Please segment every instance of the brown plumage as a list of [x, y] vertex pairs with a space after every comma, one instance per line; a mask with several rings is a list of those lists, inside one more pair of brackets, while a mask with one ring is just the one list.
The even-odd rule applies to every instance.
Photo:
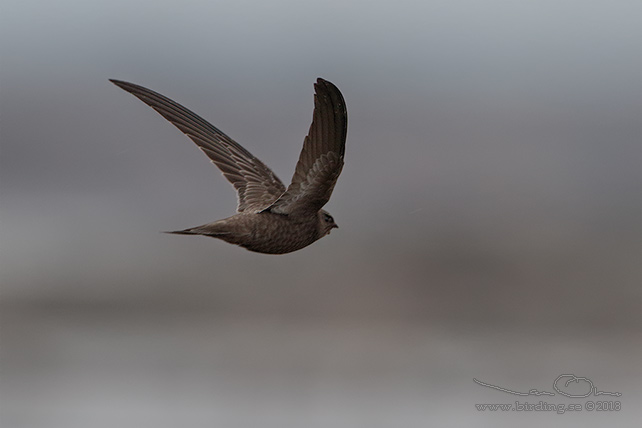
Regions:
[[204, 152], [236, 189], [238, 198], [237, 214], [227, 218], [203, 225], [168, 233], [211, 236], [259, 253], [282, 254], [298, 250], [329, 234], [332, 229], [338, 227], [329, 213], [321, 209], [328, 201], [343, 166], [347, 128], [347, 114], [345, 102], [338, 88], [331, 83], [319, 78], [315, 86], [313, 121], [304, 142], [291, 184], [287, 188], [267, 166], [244, 148], [211, 124], [186, 108], [164, 96], [138, 85], [116, 80], [109, 81], [132, 94], [154, 109], [190, 138]]

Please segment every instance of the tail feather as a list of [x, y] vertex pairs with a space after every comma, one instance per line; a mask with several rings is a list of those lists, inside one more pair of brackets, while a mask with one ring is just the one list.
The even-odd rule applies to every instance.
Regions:
[[210, 224], [206, 224], [208, 225], [204, 225], [176, 231], [165, 231], [164, 233], [172, 234], [187, 235], [204, 235], [217, 237], [219, 236], [228, 235], [231, 233], [220, 230], [216, 230], [219, 228], [215, 228]]
[[184, 229], [186, 230], [170, 231], [164, 231], [163, 233], [171, 234], [190, 235], [196, 235], [200, 234], [200, 233], [192, 229]]

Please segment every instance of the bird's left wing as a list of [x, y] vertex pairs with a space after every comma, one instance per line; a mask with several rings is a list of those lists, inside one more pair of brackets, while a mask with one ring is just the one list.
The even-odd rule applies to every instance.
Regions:
[[229, 180], [237, 191], [238, 203], [237, 212], [249, 211], [260, 212], [277, 200], [286, 190], [284, 185], [278, 178], [266, 165], [244, 148], [221, 131], [199, 116], [181, 105], [160, 94], [138, 85], [122, 81], [109, 79], [112, 83], [132, 94], [151, 107], [185, 134], [200, 148], [221, 171], [224, 176]]

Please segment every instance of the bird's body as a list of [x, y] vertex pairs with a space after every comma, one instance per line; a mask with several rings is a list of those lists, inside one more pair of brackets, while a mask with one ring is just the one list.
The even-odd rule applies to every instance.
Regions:
[[211, 236], [256, 252], [270, 254], [284, 254], [303, 248], [326, 235], [334, 228], [338, 227], [330, 215], [321, 209], [329, 199], [343, 165], [347, 127], [347, 112], [342, 95], [334, 85], [322, 79], [318, 79], [315, 85], [315, 107], [312, 124], [304, 145], [291, 183], [287, 189], [269, 168], [236, 142], [203, 119], [179, 104], [151, 90], [126, 82], [111, 80], [114, 84], [131, 93], [153, 108], [188, 136], [205, 153], [237, 190], [238, 198], [237, 215], [195, 227], [168, 233]]
[[203, 225], [171, 233], [192, 235], [192, 234], [216, 237], [229, 243], [238, 245], [251, 251], [268, 254], [282, 254], [292, 252], [307, 246], [324, 236], [324, 232], [319, 229], [319, 222], [317, 218], [309, 216], [294, 216], [294, 217], [266, 212], [261, 213], [239, 213], [227, 218]]

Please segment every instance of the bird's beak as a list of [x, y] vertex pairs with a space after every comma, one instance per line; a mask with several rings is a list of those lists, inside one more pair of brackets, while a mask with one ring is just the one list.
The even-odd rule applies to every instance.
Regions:
[[332, 228], [337, 228], [338, 229], [339, 228], [338, 225], [334, 224], [333, 224]]

